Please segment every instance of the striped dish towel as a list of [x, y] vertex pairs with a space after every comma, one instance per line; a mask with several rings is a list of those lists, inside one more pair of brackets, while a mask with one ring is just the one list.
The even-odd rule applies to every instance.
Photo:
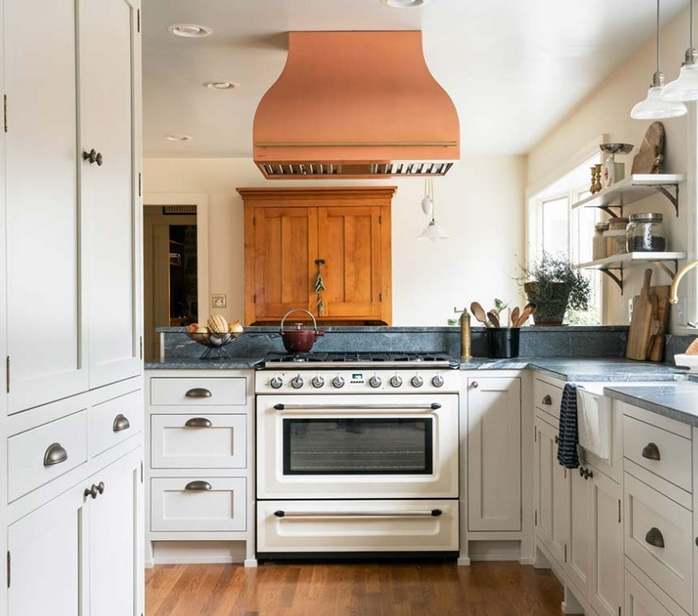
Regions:
[[575, 469], [579, 467], [579, 463], [577, 447], [578, 443], [577, 410], [577, 384], [566, 383], [563, 392], [562, 396], [559, 420], [559, 437], [557, 457], [559, 464], [570, 469]]

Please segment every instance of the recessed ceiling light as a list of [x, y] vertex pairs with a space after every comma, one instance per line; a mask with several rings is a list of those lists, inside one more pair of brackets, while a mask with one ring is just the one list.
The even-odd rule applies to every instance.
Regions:
[[210, 28], [205, 26], [194, 24], [174, 24], [168, 27], [169, 32], [175, 35], [185, 37], [205, 37], [210, 35], [214, 31]]
[[381, 0], [381, 3], [387, 6], [394, 8], [416, 8], [421, 7], [429, 3], [431, 0]]
[[221, 80], [214, 81], [209, 81], [202, 84], [207, 88], [215, 90], [227, 90], [239, 88], [240, 84], [236, 82]]
[[187, 135], [177, 134], [169, 134], [162, 137], [166, 140], [174, 142], [180, 142], [189, 141], [193, 138]]

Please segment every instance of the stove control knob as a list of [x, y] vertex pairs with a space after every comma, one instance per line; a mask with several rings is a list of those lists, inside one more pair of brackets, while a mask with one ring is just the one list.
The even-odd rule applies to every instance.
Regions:
[[279, 389], [283, 386], [283, 381], [279, 376], [275, 375], [271, 379], [269, 383], [272, 388], [275, 389]]
[[418, 388], [422, 386], [424, 382], [422, 377], [418, 375], [412, 377], [411, 382], [412, 386], [416, 388]]
[[441, 375], [437, 375], [432, 378], [432, 385], [437, 388], [441, 388], [444, 384], [444, 380], [442, 376]]
[[299, 389], [303, 386], [304, 382], [303, 378], [299, 375], [298, 375], [291, 380], [291, 386], [295, 389]]
[[336, 388], [341, 388], [343, 387], [345, 383], [344, 379], [340, 376], [339, 375], [335, 377], [334, 377], [332, 381], [332, 385]]
[[390, 382], [391, 386], [395, 388], [397, 388], [401, 386], [403, 381], [402, 382], [402, 378], [398, 375], [395, 375], [391, 377]]
[[311, 382], [313, 387], [317, 388], [321, 388], [324, 384], [325, 383], [324, 379], [320, 376], [318, 375], [313, 378]]
[[369, 385], [373, 388], [377, 388], [381, 386], [382, 385], [382, 381], [380, 377], [377, 375], [373, 375], [369, 380]]

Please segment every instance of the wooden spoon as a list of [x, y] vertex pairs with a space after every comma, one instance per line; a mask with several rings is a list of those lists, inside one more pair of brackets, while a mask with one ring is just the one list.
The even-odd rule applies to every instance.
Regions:
[[517, 323], [517, 327], [520, 327], [525, 324], [531, 314], [536, 310], [537, 306], [535, 303], [529, 302], [524, 308], [521, 314]]
[[487, 318], [488, 316], [490, 322], [495, 328], [499, 328], [501, 326], [497, 313], [493, 310], [491, 310], [487, 312]]
[[511, 313], [510, 322], [510, 326], [513, 327], [518, 327], [518, 322], [520, 315], [520, 310], [518, 306], [514, 307], [514, 308]]
[[487, 327], [489, 327], [488, 319], [486, 314], [482, 306], [477, 302], [472, 302], [470, 307], [472, 313], [478, 321], [482, 323]]

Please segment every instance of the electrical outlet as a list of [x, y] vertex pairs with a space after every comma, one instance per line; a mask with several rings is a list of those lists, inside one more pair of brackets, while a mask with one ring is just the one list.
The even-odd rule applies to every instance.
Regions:
[[678, 303], [672, 306], [672, 310], [675, 316], [675, 323], [678, 325], [687, 325], [686, 304], [686, 298], [679, 298]]
[[634, 305], [634, 300], [629, 298], [628, 303], [628, 322], [632, 322], [633, 309]]
[[212, 294], [212, 306], [216, 308], [225, 308], [227, 305], [227, 294]]

